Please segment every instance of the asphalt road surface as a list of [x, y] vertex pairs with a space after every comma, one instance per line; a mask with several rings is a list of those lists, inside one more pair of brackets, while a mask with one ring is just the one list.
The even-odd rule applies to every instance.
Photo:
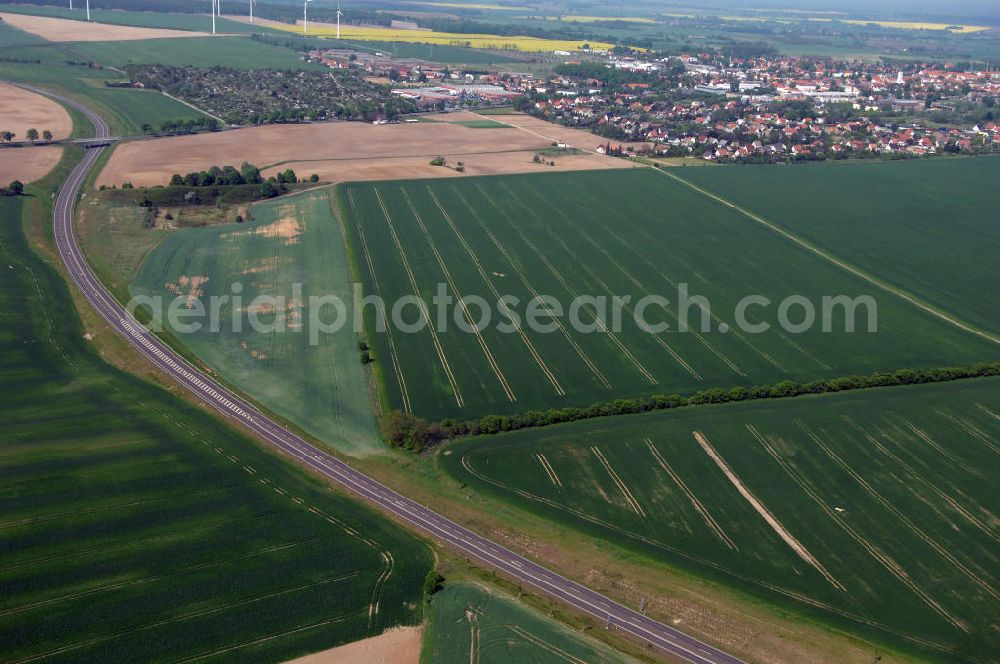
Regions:
[[[647, 617], [521, 556], [421, 505], [360, 472], [287, 430], [242, 398], [199, 371], [135, 321], [96, 278], [76, 242], [72, 220], [74, 207], [85, 179], [105, 148], [95, 147], [87, 150], [84, 158], [72, 171], [59, 190], [53, 213], [54, 231], [57, 248], [73, 281], [98, 313], [152, 363], [218, 413], [247, 427], [262, 439], [282, 452], [345, 487], [361, 498], [393, 514], [428, 536], [458, 550], [485, 567], [492, 568], [566, 604], [683, 661], [699, 664], [738, 664], [741, 660], [668, 626]], [[97, 138], [108, 137], [108, 127], [102, 118], [73, 100], [35, 88], [29, 88], [79, 110], [94, 124]]]

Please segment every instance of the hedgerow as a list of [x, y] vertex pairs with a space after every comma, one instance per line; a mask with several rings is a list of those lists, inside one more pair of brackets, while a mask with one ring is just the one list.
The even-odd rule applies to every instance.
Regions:
[[690, 406], [767, 399], [775, 399], [883, 387], [943, 382], [977, 377], [1000, 376], [1000, 361], [969, 366], [926, 369], [900, 369], [893, 372], [878, 372], [866, 375], [856, 375], [805, 382], [786, 380], [775, 384], [750, 387], [714, 388], [702, 390], [687, 396], [677, 394], [644, 396], [588, 405], [534, 410], [512, 415], [488, 415], [468, 421], [443, 420], [439, 422], [430, 422], [411, 414], [394, 411], [384, 418], [382, 424], [387, 441], [391, 446], [418, 452], [433, 444], [458, 437], [486, 435], [594, 418], [672, 409]]

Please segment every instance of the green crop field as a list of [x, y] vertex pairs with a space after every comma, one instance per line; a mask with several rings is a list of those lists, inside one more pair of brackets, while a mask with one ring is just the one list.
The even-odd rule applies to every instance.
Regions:
[[[216, 661], [280, 661], [380, 633], [389, 626], [420, 623], [422, 583], [432, 561], [429, 548], [367, 509], [337, 494], [200, 410], [103, 362], [85, 339], [66, 285], [50, 265], [33, 254], [19, 223], [23, 198], [0, 198], [0, 318], [0, 398], [3, 402], [4, 432], [0, 446], [0, 632], [4, 661], [55, 659], [68, 662], [123, 661], [154, 657], [172, 661], [210, 657]], [[43, 205], [34, 202], [32, 224], [50, 223]]]
[[684, 178], [750, 210], [961, 319], [993, 333], [1000, 333], [1000, 300], [987, 294], [1000, 292], [1000, 271], [996, 270], [996, 258], [1000, 253], [1000, 226], [997, 222], [995, 182], [1000, 181], [1000, 158], [935, 159], [901, 162], [823, 163], [799, 167], [702, 169], [680, 173]]
[[453, 124], [457, 124], [469, 128], [511, 128], [511, 125], [491, 120], [467, 120], [454, 122]]
[[1000, 538], [995, 470], [1000, 452], [1000, 379], [981, 379], [929, 386], [918, 386], [764, 403], [747, 403], [563, 425], [452, 444], [438, 458], [448, 472], [473, 488], [655, 559], [911, 651], [939, 661], [989, 661], [998, 650]]
[[[370, 391], [358, 347], [360, 338], [350, 323], [335, 334], [318, 334], [316, 344], [310, 343], [311, 296], [335, 295], [350, 308], [353, 299], [341, 227], [332, 213], [327, 192], [311, 192], [253, 207], [253, 221], [239, 226], [226, 225], [176, 231], [151, 252], [130, 289], [133, 296], [165, 296], [165, 305], [176, 296], [197, 292], [205, 303], [214, 295], [234, 295], [233, 284], [240, 283], [242, 306], [233, 301], [222, 308], [220, 331], [214, 332], [206, 325], [198, 333], [176, 335], [182, 343], [227, 380], [275, 412], [291, 420], [310, 433], [348, 453], [361, 454], [383, 449], [372, 416]], [[267, 326], [279, 317], [284, 320], [285, 332], [254, 331], [248, 321], [251, 313]], [[286, 297], [284, 303], [252, 304], [259, 295]], [[331, 307], [318, 313], [323, 321], [331, 322], [336, 314]]]
[[326, 70], [325, 66], [303, 61], [300, 54], [290, 49], [256, 41], [246, 37], [234, 37], [214, 36], [115, 42], [94, 42], [74, 44], [73, 51], [107, 66], [122, 67], [131, 64], [158, 64], [174, 66], [192, 66], [205, 67], [222, 66], [240, 69], [303, 69]]
[[[375, 333], [373, 308], [364, 310], [388, 405], [430, 418], [469, 417], [610, 400], [621, 397], [694, 391], [710, 387], [773, 383], [785, 379], [808, 380], [907, 367], [960, 365], [997, 359], [998, 345], [937, 318], [792, 242], [728, 206], [652, 169], [354, 184], [340, 187], [342, 206], [349, 221], [354, 261], [367, 294], [380, 295], [390, 306], [416, 293], [428, 303], [434, 324], [409, 334], [390, 324], [388, 333]], [[523, 334], [504, 332], [498, 324], [507, 322], [496, 303], [503, 296], [517, 297], [513, 310], [525, 322], [528, 302], [541, 294], [556, 298], [564, 314], [544, 333], [522, 326]], [[830, 331], [822, 330], [822, 296], [870, 296], [877, 305], [877, 332], [870, 334], [865, 309], [860, 309], [854, 333], [845, 332], [844, 307], [834, 307], [827, 316]], [[453, 297], [484, 297], [492, 314], [491, 323], [477, 334], [458, 328], [466, 314], [482, 321], [480, 307], [473, 302], [465, 312], [456, 304], [445, 310], [447, 330], [438, 322], [439, 308], [430, 301], [441, 283]], [[779, 302], [791, 296], [803, 296], [816, 311], [816, 322], [802, 334], [779, 326]], [[750, 294], [766, 297], [771, 305], [745, 309], [747, 323], [771, 326], [757, 334], [736, 325], [737, 304]], [[667, 306], [647, 306], [640, 322], [634, 314], [646, 294], [668, 298]], [[416, 305], [398, 309], [405, 323], [420, 323]], [[611, 296], [629, 296], [616, 326]], [[686, 284], [690, 296], [704, 296], [705, 302], [683, 305], [679, 289]], [[582, 297], [606, 297], [605, 305], [582, 300], [573, 326], [573, 301]], [[797, 305], [788, 320], [799, 324], [803, 316]], [[661, 323], [670, 326], [666, 332], [648, 333]], [[686, 311], [689, 331], [678, 331]]]
[[432, 597], [429, 626], [424, 638], [421, 661], [427, 664], [464, 664], [468, 662], [498, 663], [517, 662], [526, 664], [548, 662], [627, 662], [631, 660], [604, 645], [582, 636], [520, 604], [513, 599], [502, 596], [475, 584], [450, 584]]

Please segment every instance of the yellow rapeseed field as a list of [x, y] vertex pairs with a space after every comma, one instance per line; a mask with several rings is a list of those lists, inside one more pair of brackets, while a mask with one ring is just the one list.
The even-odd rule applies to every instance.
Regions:
[[[474, 48], [509, 50], [528, 52], [578, 51], [585, 42], [594, 50], [606, 50], [612, 48], [613, 44], [595, 41], [547, 39], [523, 36], [507, 36], [484, 34], [467, 34], [404, 29], [396, 29], [377, 26], [355, 26], [350, 25], [341, 27], [341, 36], [342, 40], [401, 42], [459, 46]], [[336, 35], [336, 28], [328, 25], [310, 25], [308, 32], [309, 36], [317, 36], [328, 37]], [[275, 23], [273, 27], [290, 32], [301, 33], [301, 26], [279, 25]]]

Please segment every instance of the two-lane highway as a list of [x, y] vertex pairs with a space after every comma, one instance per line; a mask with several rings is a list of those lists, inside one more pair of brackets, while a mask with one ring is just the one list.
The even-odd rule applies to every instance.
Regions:
[[[89, 149], [60, 188], [53, 212], [54, 232], [58, 250], [72, 280], [103, 319], [155, 365], [219, 414], [236, 421], [251, 430], [264, 441], [335, 482], [344, 486], [363, 499], [391, 513], [432, 538], [453, 547], [481, 564], [499, 571], [578, 610], [652, 645], [659, 650], [682, 660], [698, 664], [738, 664], [740, 660], [679, 631], [645, 616], [521, 556], [477, 534], [383, 485], [340, 460], [285, 429], [244, 399], [201, 372], [133, 319], [97, 279], [87, 263], [76, 241], [73, 222], [74, 207], [85, 179], [103, 151], [103, 146]], [[73, 100], [36, 88], [29, 88], [81, 111], [94, 125], [99, 139], [108, 136], [108, 126], [100, 117]]]

